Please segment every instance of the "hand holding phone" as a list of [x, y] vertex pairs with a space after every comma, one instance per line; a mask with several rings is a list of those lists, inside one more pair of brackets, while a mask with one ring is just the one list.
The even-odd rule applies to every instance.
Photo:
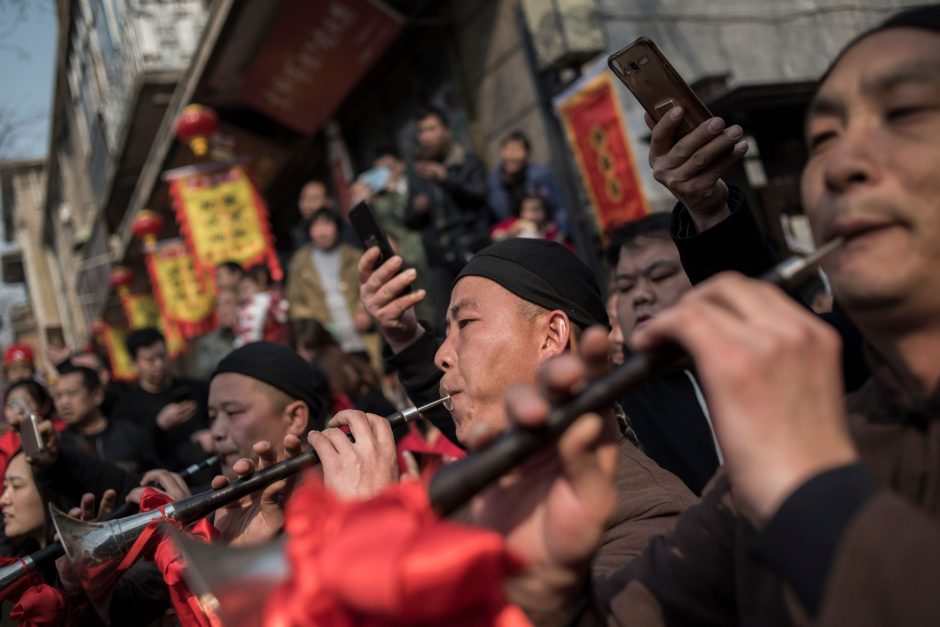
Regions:
[[59, 454], [59, 434], [50, 420], [39, 419], [34, 413], [30, 412], [28, 416], [20, 422], [19, 429], [22, 447], [29, 463], [37, 468], [48, 468], [54, 464]]
[[38, 417], [33, 412], [29, 412], [19, 423], [19, 430], [21, 438], [21, 443], [24, 453], [29, 457], [33, 457], [43, 452], [45, 448], [40, 430]]
[[651, 130], [650, 161], [654, 178], [666, 187], [687, 209], [699, 231], [707, 230], [729, 215], [727, 203], [729, 191], [721, 176], [748, 151], [741, 127], [736, 125], [726, 128], [724, 120], [712, 116], [706, 107], [651, 40], [641, 37], [608, 58], [608, 65], [645, 109]]
[[381, 228], [377, 222], [368, 203], [364, 201], [358, 203], [350, 210], [348, 215], [350, 223], [353, 227], [365, 248], [379, 247], [380, 256], [374, 267], [378, 268], [389, 259], [394, 256], [395, 252]]

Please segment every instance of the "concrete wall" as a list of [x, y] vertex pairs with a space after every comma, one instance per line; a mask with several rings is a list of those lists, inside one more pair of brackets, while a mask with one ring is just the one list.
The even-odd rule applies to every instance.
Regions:
[[[834, 0], [598, 0], [608, 45], [608, 53], [618, 50], [639, 36], [652, 38], [689, 83], [707, 76], [727, 75], [729, 88], [751, 84], [817, 80], [839, 51], [851, 38], [904, 7], [924, 3], [908, 0], [868, 0], [850, 3]], [[647, 164], [648, 146], [645, 141], [648, 131], [643, 121], [643, 111], [624, 88], [621, 94], [631, 141], [651, 207], [666, 210], [674, 201], [653, 178]]]
[[452, 11], [455, 19], [460, 61], [472, 102], [473, 131], [480, 155], [491, 169], [498, 163], [498, 149], [500, 138], [514, 130], [523, 130], [532, 140], [532, 160], [541, 163], [549, 162], [549, 147], [545, 137], [546, 129], [540, 108], [535, 84], [520, 39], [514, 10], [518, 0], [488, 0], [484, 2], [466, 2], [452, 0]]
[[23, 329], [14, 329], [18, 339], [28, 338], [37, 351], [37, 360], [43, 361], [48, 340], [52, 339], [57, 344], [61, 342], [61, 319], [58, 305], [56, 285], [53, 275], [58, 270], [48, 264], [47, 250], [42, 241], [42, 209], [45, 187], [45, 173], [41, 163], [31, 163], [20, 166], [7, 166], [1, 175], [8, 180], [6, 186], [12, 193], [4, 198], [4, 212], [9, 212], [13, 229], [10, 235], [20, 252], [25, 276], [25, 281], [32, 317], [35, 323], [35, 336]]

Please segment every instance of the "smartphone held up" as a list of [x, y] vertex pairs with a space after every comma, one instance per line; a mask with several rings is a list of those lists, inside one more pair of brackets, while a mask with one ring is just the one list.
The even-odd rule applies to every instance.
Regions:
[[681, 106], [683, 110], [683, 120], [676, 133], [677, 138], [685, 136], [712, 116], [707, 108], [674, 68], [652, 40], [645, 37], [640, 37], [608, 58], [608, 66], [642, 106], [652, 119], [657, 122], [672, 109], [677, 106]]

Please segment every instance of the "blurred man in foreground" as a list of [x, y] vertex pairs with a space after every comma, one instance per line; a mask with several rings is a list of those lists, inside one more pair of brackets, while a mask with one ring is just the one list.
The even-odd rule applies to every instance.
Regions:
[[[701, 374], [727, 471], [667, 536], [658, 539], [618, 577], [618, 590], [600, 612], [608, 623], [649, 625], [730, 624], [791, 625], [811, 621], [820, 625], [931, 625], [940, 611], [934, 584], [940, 577], [940, 472], [939, 367], [935, 356], [940, 350], [940, 200], [937, 173], [940, 151], [940, 6], [903, 12], [852, 42], [827, 72], [809, 110], [806, 133], [811, 155], [801, 178], [804, 206], [819, 243], [842, 237], [845, 243], [823, 264], [838, 299], [869, 341], [872, 380], [843, 400], [838, 335], [774, 287], [727, 274], [696, 287], [675, 307], [658, 315], [631, 338], [640, 350], [668, 341], [679, 343], [692, 355]], [[490, 492], [486, 503], [509, 525], [509, 543], [530, 560], [530, 578], [514, 589], [516, 599], [537, 617], [560, 598], [574, 599], [586, 579], [585, 554], [569, 551], [597, 535], [597, 527], [582, 524], [594, 508], [612, 498], [590, 441], [559, 444], [560, 473], [547, 483], [546, 477], [527, 477], [527, 488], [545, 487], [546, 497], [527, 509]], [[694, 204], [683, 198], [700, 231], [719, 227], [728, 214], [719, 179], [724, 150], [710, 143], [718, 134], [707, 121], [664, 153], [676, 163], [696, 163], [713, 187]], [[548, 409], [532, 391], [510, 400], [510, 413], [527, 424], [537, 424]], [[653, 130], [653, 142], [669, 141], [683, 112], [665, 117]], [[562, 501], [557, 486], [579, 482], [577, 498]], [[549, 550], [533, 553], [526, 544], [538, 537]], [[548, 532], [559, 527], [577, 531], [564, 537]]]

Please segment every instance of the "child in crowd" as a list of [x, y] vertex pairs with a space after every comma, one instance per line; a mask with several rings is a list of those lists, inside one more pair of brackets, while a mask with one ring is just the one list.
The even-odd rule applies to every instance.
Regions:
[[265, 265], [259, 264], [247, 270], [238, 282], [238, 303], [236, 317], [234, 349], [249, 343], [263, 340], [279, 343], [286, 343], [288, 334], [287, 319], [288, 304], [279, 285], [272, 283], [269, 270]]
[[494, 242], [504, 240], [513, 237], [538, 238], [556, 241], [567, 245], [564, 234], [553, 219], [553, 208], [547, 194], [539, 190], [528, 190], [521, 201], [519, 216], [511, 217], [496, 224], [491, 230], [491, 237]]

